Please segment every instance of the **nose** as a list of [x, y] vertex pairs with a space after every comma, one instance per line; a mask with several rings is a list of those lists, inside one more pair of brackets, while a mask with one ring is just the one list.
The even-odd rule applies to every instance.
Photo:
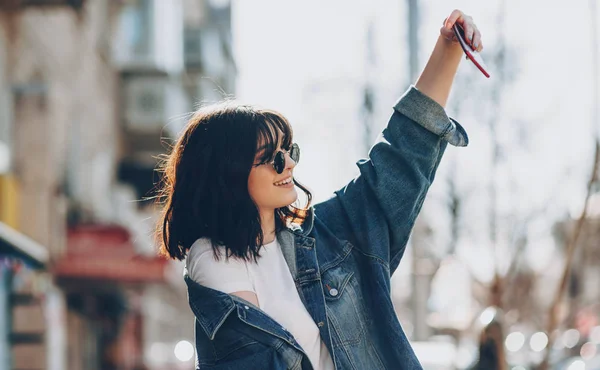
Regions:
[[291, 157], [289, 152], [285, 154], [285, 158], [286, 162], [285, 167], [287, 169], [293, 169], [297, 164]]

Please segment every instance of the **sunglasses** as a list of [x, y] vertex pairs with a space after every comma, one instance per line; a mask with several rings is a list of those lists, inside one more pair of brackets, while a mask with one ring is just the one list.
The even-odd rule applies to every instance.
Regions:
[[281, 150], [276, 153], [274, 157], [273, 161], [269, 162], [260, 163], [252, 166], [255, 167], [266, 164], [272, 164], [275, 171], [279, 174], [283, 173], [285, 167], [286, 161], [285, 154], [288, 153], [291, 159], [296, 163], [298, 163], [300, 158], [300, 149], [297, 143], [293, 143], [289, 151], [285, 151]]

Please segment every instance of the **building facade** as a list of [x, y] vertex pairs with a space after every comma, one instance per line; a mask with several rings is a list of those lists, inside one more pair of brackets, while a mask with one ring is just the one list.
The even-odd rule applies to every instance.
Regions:
[[228, 1], [215, 5], [202, 0], [132, 0], [120, 1], [88, 0], [0, 0], [0, 223], [0, 323], [9, 323], [0, 334], [0, 368], [29, 369], [172, 369], [176, 365], [191, 368], [193, 361], [172, 351], [180, 340], [193, 340], [193, 317], [188, 310], [180, 264], [158, 259], [152, 233], [157, 213], [152, 198], [156, 180], [157, 156], [166, 152], [165, 142], [176, 138], [188, 115], [200, 101], [218, 100], [234, 92], [236, 68], [231, 51], [231, 10]]

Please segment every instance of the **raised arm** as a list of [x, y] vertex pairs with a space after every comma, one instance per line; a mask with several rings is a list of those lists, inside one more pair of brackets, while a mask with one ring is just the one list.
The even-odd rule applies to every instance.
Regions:
[[[462, 53], [460, 46], [447, 38], [447, 32], [455, 21], [461, 22], [468, 32], [476, 29], [470, 18], [454, 11], [446, 21], [432, 55], [415, 87], [411, 87], [395, 106], [388, 124], [369, 153], [369, 159], [357, 162], [361, 174], [328, 200], [315, 206], [315, 232], [319, 232], [319, 227], [326, 228], [339, 238], [351, 242], [358, 250], [388, 266], [391, 274], [397, 266], [402, 256], [412, 228], [448, 143], [457, 146], [466, 146], [468, 142], [466, 132], [457, 122], [449, 119], [444, 109]], [[473, 42], [479, 41], [478, 30]]]
[[416, 82], [416, 88], [443, 107], [445, 107], [463, 52], [452, 31], [452, 26], [456, 23], [464, 25], [465, 31], [465, 35], [468, 39], [472, 39], [472, 47], [478, 51], [482, 50], [481, 35], [471, 18], [458, 10], [454, 10], [449, 17], [445, 20], [440, 32], [436, 45], [421, 75]]

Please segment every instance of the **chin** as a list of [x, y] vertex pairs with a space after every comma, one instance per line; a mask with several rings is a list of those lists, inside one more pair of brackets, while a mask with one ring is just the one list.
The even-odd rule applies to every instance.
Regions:
[[293, 192], [289, 192], [291, 193], [285, 197], [285, 200], [282, 199], [282, 204], [279, 208], [288, 206], [292, 204], [297, 201], [298, 197], [298, 195], [296, 190], [294, 187]]

